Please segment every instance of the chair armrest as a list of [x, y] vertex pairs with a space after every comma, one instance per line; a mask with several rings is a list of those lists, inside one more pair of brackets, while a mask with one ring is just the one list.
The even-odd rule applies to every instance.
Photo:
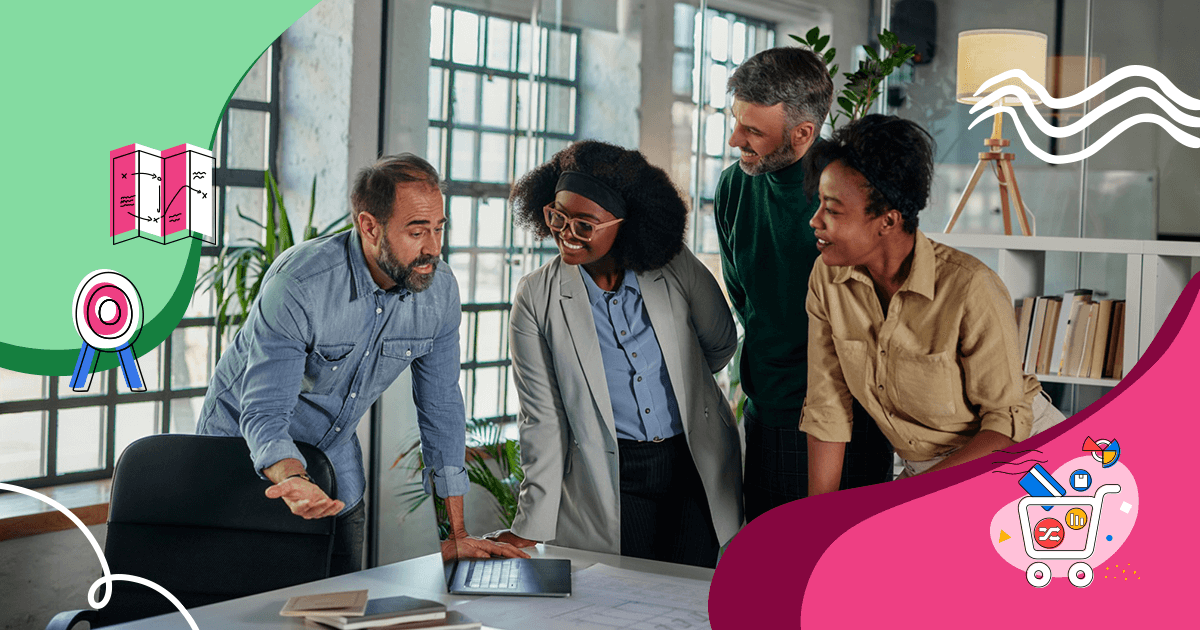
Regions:
[[55, 615], [46, 627], [46, 630], [69, 630], [78, 623], [86, 621], [91, 625], [97, 618], [97, 611], [89, 609], [79, 610], [64, 611]]

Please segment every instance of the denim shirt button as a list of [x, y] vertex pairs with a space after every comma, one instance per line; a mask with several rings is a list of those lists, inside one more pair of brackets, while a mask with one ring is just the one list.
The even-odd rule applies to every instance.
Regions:
[[336, 427], [334, 428], [335, 432], [339, 432], [341, 431], [341, 427]]
[[334, 366], [330, 369], [333, 371], [336, 371], [338, 368], [338, 366]]
[[378, 314], [382, 313], [382, 309], [381, 307], [377, 307], [376, 312]]
[[352, 392], [350, 395], [351, 398], [356, 398], [356, 393]]

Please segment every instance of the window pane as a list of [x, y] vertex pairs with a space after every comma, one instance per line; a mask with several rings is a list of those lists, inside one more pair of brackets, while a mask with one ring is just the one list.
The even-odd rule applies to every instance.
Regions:
[[554, 30], [550, 30], [548, 34], [548, 61], [547, 76], [571, 80], [575, 79], [575, 43], [576, 35], [572, 33]]
[[507, 266], [504, 261], [505, 257], [503, 254], [479, 254], [477, 258], [477, 271], [474, 302], [481, 303], [496, 303], [504, 301], [503, 281]]
[[461, 10], [454, 10], [453, 15], [453, 38], [451, 54], [453, 62], [468, 65], [476, 65], [478, 58], [479, 26], [479, 17], [475, 14]]
[[483, 133], [481, 137], [480, 158], [480, 174], [479, 179], [484, 182], [503, 183], [509, 181], [508, 166], [508, 136], [503, 134]]
[[445, 23], [445, 18], [446, 10], [438, 6], [432, 6], [431, 11], [430, 23], [431, 27], [430, 56], [433, 59], [444, 59]]
[[676, 3], [674, 9], [674, 45], [678, 48], [688, 49], [692, 47], [693, 41], [693, 27], [696, 10], [693, 6], [682, 3]]
[[712, 59], [716, 61], [725, 61], [728, 57], [728, 48], [729, 44], [728, 37], [728, 20], [723, 17], [715, 16], [710, 21], [710, 39], [709, 52]]
[[[161, 377], [162, 369], [160, 356], [163, 346], [161, 345], [137, 359], [138, 366], [147, 391], [158, 391], [162, 389], [162, 381]], [[129, 393], [123, 372], [121, 374], [113, 373], [113, 377], [118, 379], [117, 385], [119, 393]]]
[[481, 311], [478, 316], [478, 324], [476, 360], [480, 362], [496, 361], [502, 359], [501, 348], [501, 337], [504, 332], [501, 328], [501, 311]]
[[37, 400], [45, 398], [48, 385], [48, 378], [40, 375], [32, 375], [0, 368], [0, 402], [8, 402], [22, 400]]
[[475, 166], [477, 134], [469, 131], [455, 130], [451, 136], [450, 179], [465, 181], [473, 181], [476, 177]]
[[173, 390], [207, 386], [210, 376], [210, 357], [213, 344], [213, 329], [209, 327], [178, 328], [172, 332], [171, 386]]
[[517, 107], [517, 129], [530, 130], [532, 125], [536, 126], [540, 125], [540, 116], [536, 115], [539, 110], [539, 100], [541, 92], [541, 84], [535, 86], [527, 80], [518, 80]]
[[[533, 41], [531, 37], [529, 24], [522, 22], [518, 26], [519, 35], [517, 55], [517, 70], [521, 73], [529, 73], [531, 70], [531, 61], [534, 51]], [[545, 31], [539, 28], [539, 34]]]
[[472, 409], [472, 416], [478, 418], [490, 417], [502, 414], [499, 405], [500, 382], [501, 368], [485, 368], [475, 370], [474, 379], [474, 393]]
[[443, 149], [445, 134], [445, 130], [443, 129], [431, 126], [428, 130], [426, 155], [427, 159], [443, 177], [446, 175], [445, 165], [443, 161]]
[[741, 22], [736, 22], [733, 26], [732, 32], [731, 51], [731, 55], [730, 60], [735, 64], [741, 64], [747, 56], [747, 48], [746, 25]]
[[452, 253], [449, 257], [449, 263], [459, 284], [460, 290], [460, 298], [462, 303], [471, 303], [475, 301], [471, 290], [471, 275], [470, 271], [471, 255], [466, 253]]
[[486, 126], [507, 128], [510, 124], [510, 96], [513, 82], [509, 79], [498, 77], [489, 77], [484, 80], [482, 86], [482, 124]]
[[228, 167], [238, 169], [265, 170], [267, 166], [268, 126], [268, 112], [230, 108], [229, 113], [229, 122], [230, 126], [228, 140], [230, 144], [228, 158]]
[[481, 200], [477, 219], [478, 229], [478, 247], [503, 247], [505, 243], [505, 229], [509, 222], [506, 215], [506, 200], [499, 198], [490, 198]]
[[472, 199], [468, 197], [455, 196], [450, 198], [449, 237], [449, 243], [451, 247], [471, 247], [471, 233], [473, 229], [472, 218]]
[[464, 363], [471, 360], [473, 343], [472, 324], [475, 318], [475, 313], [463, 312], [460, 324], [460, 329], [459, 333], [460, 339], [460, 363]]
[[91, 381], [87, 391], [81, 392], [74, 391], [70, 386], [71, 376], [60, 376], [58, 379], [58, 397], [62, 399], [93, 396], [102, 396], [108, 393], [108, 379], [113, 370], [104, 370], [104, 371], [93, 373]]
[[116, 405], [116, 424], [114, 442], [115, 461], [119, 462], [121, 454], [129, 444], [136, 440], [159, 432], [160, 403], [151, 401], [139, 403]]
[[269, 77], [271, 48], [268, 48], [253, 65], [239, 84], [232, 97], [236, 99], [264, 102], [269, 101]]
[[705, 147], [707, 155], [721, 157], [725, 152], [726, 142], [724, 123], [725, 125], [725, 116], [723, 112], [717, 112], [707, 116], [705, 120]]
[[45, 411], [34, 411], [0, 415], [0, 435], [4, 436], [0, 443], [0, 480], [12, 480], [44, 476], [43, 451]]
[[431, 67], [430, 70], [428, 100], [428, 116], [430, 120], [445, 120], [445, 115], [444, 111], [445, 107], [444, 85], [447, 72], [443, 68]]
[[715, 108], [720, 109], [726, 107], [726, 88], [728, 75], [728, 71], [725, 66], [717, 64], [710, 65], [709, 76], [709, 102]]
[[458, 123], [466, 123], [470, 124], [479, 123], [477, 102], [480, 75], [462, 71], [454, 73], [453, 120]]
[[[192, 298], [183, 317], [210, 317], [214, 315], [213, 300], [214, 293], [211, 287], [211, 278], [203, 285], [209, 288], [194, 291]], [[215, 257], [209, 256], [202, 256], [199, 264], [198, 277], [203, 276], [215, 263]]]
[[513, 33], [512, 22], [498, 18], [488, 18], [488, 25], [487, 44], [488, 48], [487, 57], [487, 66], [503, 70], [510, 70], [512, 66], [512, 39]]
[[547, 85], [546, 126], [547, 131], [569, 134], [574, 133], [575, 93], [575, 89], [556, 85]]
[[104, 407], [87, 407], [75, 409], [63, 409], [58, 412], [58, 439], [56, 464], [58, 474], [103, 469], [103, 429]]
[[226, 186], [225, 191], [226, 198], [225, 205], [225, 243], [231, 245], [245, 245], [248, 238], [261, 242], [263, 238], [263, 230], [250, 221], [238, 216], [238, 212], [262, 224], [265, 213], [265, 205], [266, 201], [265, 188], [255, 188], [232, 186]]
[[687, 52], [676, 52], [674, 56], [672, 75], [672, 80], [673, 92], [676, 96], [685, 97], [692, 93], [693, 64], [692, 54]]
[[201, 411], [204, 400], [203, 396], [193, 398], [175, 399], [170, 402], [170, 432], [177, 434], [194, 434], [197, 421]]

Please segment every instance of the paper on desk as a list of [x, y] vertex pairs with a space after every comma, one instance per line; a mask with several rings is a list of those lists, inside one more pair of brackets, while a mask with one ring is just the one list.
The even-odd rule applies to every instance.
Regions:
[[454, 607], [488, 626], [508, 630], [535, 628], [541, 630], [710, 630], [706, 604], [710, 585], [707, 581], [659, 575], [597, 564], [572, 574], [572, 596], [563, 599], [489, 596]]

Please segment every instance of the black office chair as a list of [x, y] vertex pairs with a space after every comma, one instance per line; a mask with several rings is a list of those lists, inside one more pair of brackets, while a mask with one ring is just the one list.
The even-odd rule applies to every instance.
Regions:
[[[248, 447], [243, 438], [190, 435], [156, 435], [140, 439], [129, 446], [115, 468], [104, 552], [113, 574], [129, 574], [153, 581], [175, 595], [187, 609], [329, 577], [335, 519], [306, 520], [292, 514], [282, 500], [265, 498], [264, 492], [271, 484], [254, 472]], [[131, 582], [114, 582], [111, 602], [101, 610], [64, 611], [55, 616], [46, 630], [67, 630], [82, 620], [94, 628], [177, 611], [167, 599], [152, 589]], [[307, 473], [330, 496], [336, 496], [336, 482], [330, 460], [312, 445], [296, 443], [307, 462]]]

